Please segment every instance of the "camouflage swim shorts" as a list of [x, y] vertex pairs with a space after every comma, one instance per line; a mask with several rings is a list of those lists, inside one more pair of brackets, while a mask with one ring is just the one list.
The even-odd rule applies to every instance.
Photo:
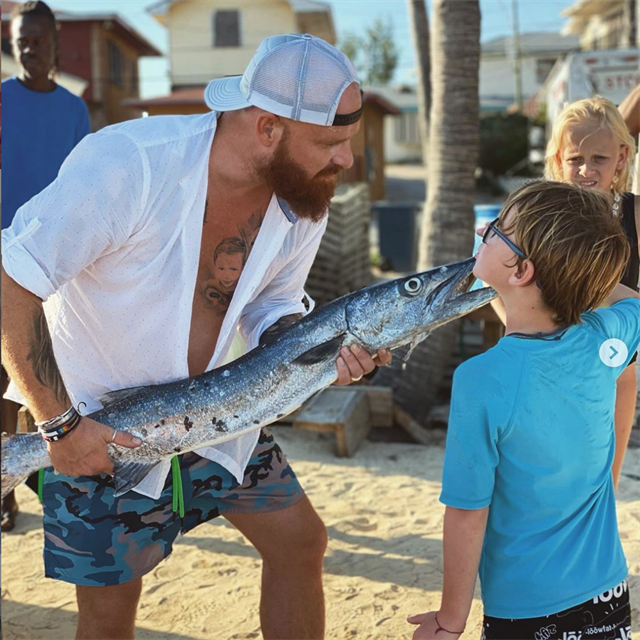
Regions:
[[185, 506], [184, 519], [172, 510], [173, 492], [172, 477], [169, 473], [161, 498], [155, 500], [131, 491], [118, 498], [114, 497], [114, 483], [108, 475], [70, 477], [54, 473], [51, 467], [45, 471], [43, 497], [45, 542], [44, 554], [45, 576], [79, 585], [104, 586], [124, 583], [146, 574], [172, 552], [173, 543], [177, 536], [220, 515], [235, 513], [256, 513], [280, 510], [291, 506], [303, 497], [304, 493], [282, 451], [268, 431], [263, 429], [246, 470], [242, 485], [222, 466], [192, 453], [179, 455]]

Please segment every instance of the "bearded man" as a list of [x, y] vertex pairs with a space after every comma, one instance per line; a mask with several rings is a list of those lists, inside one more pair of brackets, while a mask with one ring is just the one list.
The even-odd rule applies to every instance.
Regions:
[[[53, 467], [45, 472], [43, 492], [46, 576], [76, 584], [79, 612], [77, 638], [133, 638], [142, 577], [170, 554], [176, 536], [222, 514], [249, 539], [263, 557], [261, 623], [266, 638], [321, 638], [325, 627], [321, 572], [327, 534], [281, 450], [266, 430], [176, 458], [172, 472], [181, 476], [184, 510], [182, 517], [172, 511], [171, 463], [161, 463], [132, 491], [116, 499], [107, 444], [139, 446], [137, 438], [73, 413], [82, 402], [87, 414], [101, 407], [96, 399], [115, 389], [168, 382], [220, 367], [313, 306], [302, 289], [320, 242], [339, 171], [352, 165], [350, 141], [357, 130], [363, 102], [355, 70], [342, 52], [310, 35], [283, 35], [265, 39], [242, 76], [211, 81], [204, 95], [212, 113], [185, 117], [156, 117], [118, 124], [86, 138], [67, 159], [56, 181], [19, 210], [11, 227], [2, 234], [3, 360], [15, 385], [15, 398], [25, 403], [39, 422], [60, 426], [61, 438], [48, 444]], [[338, 384], [347, 384], [372, 370], [377, 365], [364, 349], [343, 350], [337, 362]], [[246, 252], [234, 288], [225, 285], [214, 262], [217, 247], [238, 244]], [[378, 363], [389, 362], [390, 353], [379, 352]]]

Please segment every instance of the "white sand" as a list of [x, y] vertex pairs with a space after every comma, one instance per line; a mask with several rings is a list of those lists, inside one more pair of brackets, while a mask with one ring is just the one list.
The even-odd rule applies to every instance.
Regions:
[[[443, 452], [441, 447], [366, 442], [352, 460], [336, 459], [330, 437], [278, 427], [274, 430], [318, 512], [328, 526], [330, 541], [325, 564], [325, 589], [327, 605], [327, 639], [409, 639], [413, 630], [405, 621], [406, 615], [430, 610], [438, 606], [442, 579], [441, 544], [443, 508], [438, 501]], [[231, 526], [220, 518], [177, 541], [173, 555], [146, 578], [138, 619], [138, 638], [159, 640], [260, 638], [258, 611], [260, 568], [259, 556]], [[40, 506], [31, 492], [22, 486], [18, 492], [22, 512], [16, 531], [2, 535], [2, 611], [4, 639], [66, 639], [74, 636], [76, 606], [73, 586], [42, 578]], [[640, 481], [623, 476], [618, 497], [619, 526], [629, 565], [635, 631], [640, 623]], [[481, 604], [476, 598], [464, 638], [477, 640], [480, 636]], [[640, 465], [640, 450], [629, 450], [624, 472], [637, 475]]]

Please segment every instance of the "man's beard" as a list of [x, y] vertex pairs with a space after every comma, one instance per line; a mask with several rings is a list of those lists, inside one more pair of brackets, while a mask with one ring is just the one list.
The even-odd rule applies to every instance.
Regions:
[[286, 132], [272, 158], [265, 164], [257, 167], [258, 174], [277, 195], [285, 200], [299, 217], [316, 222], [320, 221], [325, 215], [335, 191], [336, 185], [335, 177], [343, 169], [335, 165], [326, 168], [310, 179], [303, 168], [291, 157], [287, 142], [288, 136]]

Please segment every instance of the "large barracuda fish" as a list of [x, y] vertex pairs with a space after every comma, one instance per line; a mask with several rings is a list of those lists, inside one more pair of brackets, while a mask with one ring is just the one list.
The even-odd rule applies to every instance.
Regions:
[[[304, 401], [337, 380], [336, 361], [341, 347], [357, 343], [372, 353], [381, 348], [394, 349], [408, 345], [414, 347], [433, 330], [482, 306], [497, 295], [489, 288], [467, 292], [473, 263], [472, 259], [368, 287], [335, 300], [308, 315], [267, 343], [227, 365], [195, 377], [168, 383], [116, 391], [100, 398], [103, 408], [89, 416], [96, 421], [139, 436], [144, 442], [139, 448], [131, 449], [109, 444], [109, 453], [114, 463], [114, 479], [118, 496], [139, 483], [160, 460], [185, 452], [217, 444], [268, 425], [297, 409]], [[51, 465], [45, 443], [37, 433], [2, 436], [2, 497], [34, 471]]]

